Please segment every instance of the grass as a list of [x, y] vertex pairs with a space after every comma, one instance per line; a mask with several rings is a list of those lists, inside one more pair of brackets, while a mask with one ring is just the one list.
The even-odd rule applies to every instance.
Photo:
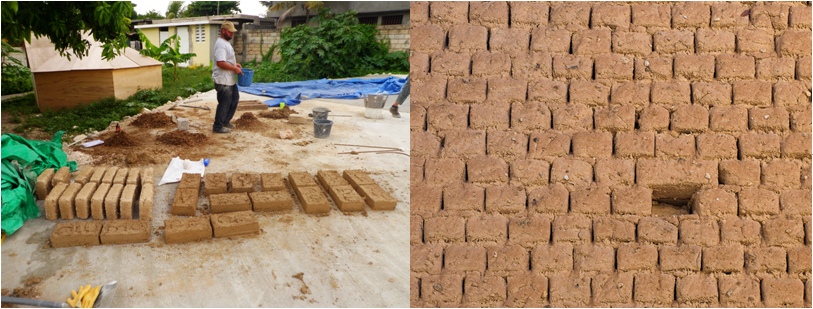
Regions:
[[124, 117], [138, 114], [142, 108], [151, 109], [162, 105], [169, 101], [174, 101], [177, 96], [186, 97], [197, 92], [205, 92], [214, 88], [213, 82], [211, 78], [211, 71], [208, 67], [190, 68], [178, 68], [178, 82], [173, 79], [173, 68], [164, 67], [162, 73], [163, 85], [162, 89], [151, 89], [141, 90], [123, 101], [111, 97], [99, 100], [83, 106], [65, 110], [39, 112], [34, 94], [2, 102], [3, 112], [13, 113], [10, 122], [17, 122], [21, 124], [13, 129], [17, 133], [23, 133], [36, 128], [48, 133], [53, 133], [62, 130], [70, 134], [78, 134], [90, 130], [101, 130], [107, 127], [111, 121], [118, 121]]

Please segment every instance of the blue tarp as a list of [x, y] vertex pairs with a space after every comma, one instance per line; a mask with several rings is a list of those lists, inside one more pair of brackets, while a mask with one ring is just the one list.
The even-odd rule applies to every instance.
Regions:
[[239, 91], [255, 95], [272, 97], [273, 99], [263, 102], [271, 107], [278, 106], [281, 101], [290, 107], [299, 104], [301, 99], [327, 98], [342, 99], [358, 99], [367, 94], [399, 94], [407, 79], [391, 76], [386, 78], [379, 78], [367, 79], [357, 78], [341, 80], [330, 80], [326, 79], [294, 82], [264, 83], [253, 83], [248, 87], [239, 87]]

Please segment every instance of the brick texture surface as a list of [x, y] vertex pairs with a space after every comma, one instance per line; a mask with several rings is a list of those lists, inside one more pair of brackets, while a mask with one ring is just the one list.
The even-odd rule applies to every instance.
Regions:
[[411, 292], [411, 305], [421, 307], [811, 307], [811, 122], [811, 6], [803, 2], [498, 2], [424, 2], [412, 4], [411, 28], [412, 99], [416, 106], [411, 125]]

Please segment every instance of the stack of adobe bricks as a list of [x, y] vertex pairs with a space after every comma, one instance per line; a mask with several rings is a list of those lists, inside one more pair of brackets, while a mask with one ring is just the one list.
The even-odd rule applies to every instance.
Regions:
[[[46, 218], [50, 220], [62, 219], [67, 220], [91, 218], [95, 221], [62, 222], [58, 224], [51, 238], [52, 246], [59, 247], [78, 245], [117, 244], [150, 241], [150, 223], [154, 193], [153, 169], [123, 168], [111, 167], [83, 168], [78, 171], [71, 183], [71, 175], [68, 166], [55, 171], [48, 168], [37, 177], [36, 195], [40, 199], [44, 199]], [[138, 206], [139, 220], [133, 220], [136, 210]]]
[[411, 155], [411, 303], [415, 306], [811, 306], [811, 7], [806, 3], [676, 2], [672, 3], [442, 2], [412, 2], [411, 7]]

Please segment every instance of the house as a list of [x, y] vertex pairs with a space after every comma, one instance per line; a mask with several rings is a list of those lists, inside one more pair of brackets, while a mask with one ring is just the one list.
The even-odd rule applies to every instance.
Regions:
[[[257, 25], [273, 25], [276, 19], [272, 18], [262, 18], [257, 16], [241, 14], [224, 15], [154, 20], [133, 20], [134, 29], [142, 31], [152, 44], [158, 45], [171, 36], [177, 34], [180, 41], [180, 52], [197, 54], [188, 62], [180, 66], [194, 65], [199, 66], [209, 66], [216, 38], [219, 37], [221, 24], [227, 20], [233, 22], [238, 30], [242, 29], [244, 24], [250, 23]], [[135, 48], [140, 49], [140, 43], [133, 42]]]
[[[383, 26], [396, 25], [409, 25], [410, 2], [406, 1], [324, 1], [324, 7], [329, 9], [333, 13], [342, 13], [352, 10], [356, 11], [360, 23]], [[315, 11], [308, 12], [309, 16], [306, 16], [306, 11], [300, 6], [296, 9], [294, 9], [286, 19], [282, 23], [276, 26], [281, 28], [295, 26], [302, 24], [319, 13]], [[287, 10], [269, 11], [266, 13], [269, 18], [279, 18]]]

